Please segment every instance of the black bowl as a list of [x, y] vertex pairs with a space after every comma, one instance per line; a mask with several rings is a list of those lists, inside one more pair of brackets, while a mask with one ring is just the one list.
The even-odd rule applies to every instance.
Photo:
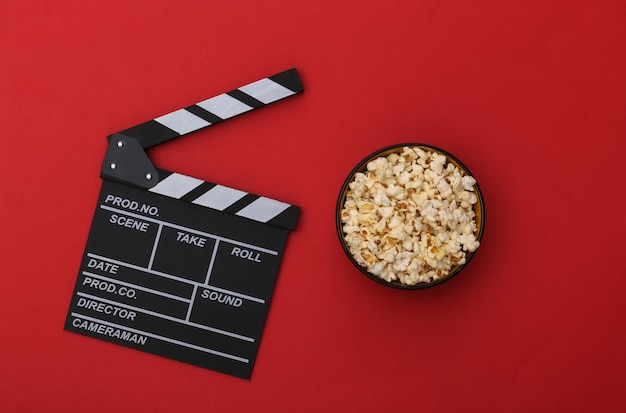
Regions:
[[[345, 180], [340, 192], [336, 207], [336, 227], [340, 242], [343, 249], [350, 260], [358, 270], [369, 278], [383, 285], [394, 288], [408, 290], [422, 289], [438, 285], [450, 279], [465, 268], [480, 247], [476, 250], [466, 255], [466, 263], [453, 266], [447, 275], [432, 282], [423, 282], [412, 285], [403, 284], [398, 281], [393, 281], [389, 282], [369, 272], [356, 261], [345, 242], [341, 217], [341, 212], [345, 203], [346, 194], [349, 189], [349, 185], [354, 179], [356, 173], [365, 171], [369, 162], [379, 157], [387, 156], [392, 153], [401, 153], [404, 147], [418, 147], [426, 151], [439, 153], [445, 156], [447, 160], [463, 171], [465, 174], [473, 176], [467, 167], [455, 157], [449, 153], [439, 148], [430, 145], [419, 143], [404, 143], [385, 147], [380, 149], [369, 155], [356, 165]], [[474, 205], [475, 218], [477, 228], [476, 237], [480, 242], [484, 231], [485, 215], [484, 200], [477, 182], [474, 186], [474, 192], [478, 201]]]

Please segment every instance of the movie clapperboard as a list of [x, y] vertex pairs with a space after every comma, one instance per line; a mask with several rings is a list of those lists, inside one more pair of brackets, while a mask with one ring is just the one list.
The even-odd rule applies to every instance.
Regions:
[[65, 324], [66, 330], [247, 379], [251, 376], [288, 234], [295, 226], [301, 209], [294, 205], [177, 173], [155, 168], [146, 153], [145, 149], [294, 95], [304, 90], [295, 68], [246, 85], [109, 136], [109, 144], [101, 170], [102, 186]]

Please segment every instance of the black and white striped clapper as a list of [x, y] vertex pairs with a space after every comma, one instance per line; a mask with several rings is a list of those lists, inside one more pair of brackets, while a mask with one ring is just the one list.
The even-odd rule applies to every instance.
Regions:
[[65, 324], [66, 330], [247, 379], [251, 376], [288, 233], [296, 227], [300, 208], [288, 203], [181, 174], [156, 168], [147, 156], [145, 149], [300, 93], [303, 88], [296, 70], [292, 69], [246, 85], [109, 136], [108, 148], [101, 168], [102, 186]]

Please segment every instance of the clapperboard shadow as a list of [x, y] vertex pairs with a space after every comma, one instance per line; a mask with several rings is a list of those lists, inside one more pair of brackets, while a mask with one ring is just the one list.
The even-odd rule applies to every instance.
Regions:
[[65, 324], [65, 330], [247, 379], [251, 376], [288, 234], [296, 227], [300, 208], [291, 204], [155, 167], [145, 152], [147, 148], [169, 141], [302, 92], [303, 88], [297, 70], [291, 69], [162, 116], [110, 136], [108, 147], [101, 170], [102, 185]]

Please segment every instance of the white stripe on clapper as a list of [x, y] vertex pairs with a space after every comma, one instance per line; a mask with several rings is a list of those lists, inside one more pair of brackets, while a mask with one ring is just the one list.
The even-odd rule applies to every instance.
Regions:
[[219, 185], [215, 186], [201, 196], [194, 200], [192, 203], [215, 209], [222, 211], [223, 210], [237, 201], [247, 194], [246, 192], [231, 188], [226, 187]]
[[239, 211], [236, 215], [259, 221], [265, 223], [290, 207], [290, 204], [267, 198], [261, 197], [256, 200]]
[[178, 199], [205, 182], [199, 179], [176, 173], [173, 173], [159, 182], [156, 186], [153, 187], [148, 191], [168, 196]]
[[179, 109], [179, 110], [172, 112], [155, 119], [158, 122], [181, 135], [183, 135], [210, 125], [209, 122], [199, 117], [184, 109]]
[[239, 90], [251, 96], [265, 104], [268, 104], [296, 93], [293, 91], [267, 78], [265, 78], [260, 80], [239, 88]]
[[238, 100], [227, 94], [222, 94], [198, 103], [196, 105], [216, 115], [222, 119], [227, 119], [251, 110], [254, 108]]

